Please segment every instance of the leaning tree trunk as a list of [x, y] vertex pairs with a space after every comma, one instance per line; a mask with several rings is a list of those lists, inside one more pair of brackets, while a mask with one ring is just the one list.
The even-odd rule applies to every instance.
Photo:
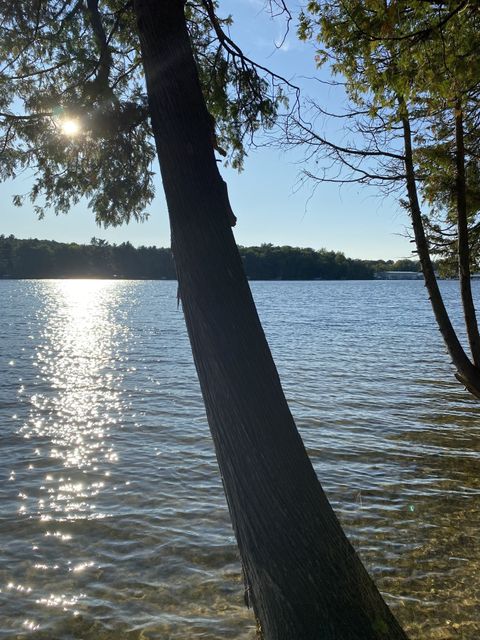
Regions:
[[[425, 233], [417, 191], [412, 148], [412, 137], [408, 113], [402, 119], [405, 154], [405, 165], [407, 189], [411, 216], [416, 246], [422, 269], [425, 283], [437, 324], [453, 363], [457, 371], [456, 376], [475, 397], [480, 398], [480, 370], [470, 361], [461, 344], [452, 325], [441, 295], [430, 257], [428, 244]], [[400, 100], [401, 108], [405, 109], [404, 101]]]
[[229, 223], [229, 213], [223, 185], [214, 157], [209, 120], [190, 45], [181, 0], [135, 0], [134, 4], [141, 43], [151, 118], [171, 221], [172, 247], [178, 275], [180, 296], [233, 525], [245, 573], [249, 596], [265, 640], [405, 640], [406, 636], [390, 612], [342, 530], [322, 490], [292, 419], [250, 292]]
[[455, 153], [456, 169], [456, 198], [458, 241], [458, 265], [461, 296], [467, 334], [473, 361], [476, 367], [480, 367], [480, 338], [475, 308], [473, 300], [471, 285], [469, 236], [466, 191], [465, 164], [465, 153], [462, 106], [459, 100], [455, 105], [455, 131], [456, 149]]

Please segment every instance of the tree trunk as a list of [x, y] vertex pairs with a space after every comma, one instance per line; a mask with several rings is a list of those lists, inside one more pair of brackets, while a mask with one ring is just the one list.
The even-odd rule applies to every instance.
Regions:
[[455, 105], [455, 130], [456, 150], [455, 154], [456, 166], [456, 196], [458, 240], [458, 260], [460, 288], [466, 329], [473, 361], [476, 367], [480, 367], [480, 337], [471, 287], [470, 255], [466, 193], [464, 136], [462, 106], [459, 100]]
[[[405, 165], [407, 181], [407, 189], [413, 228], [417, 250], [423, 273], [424, 279], [438, 327], [457, 371], [456, 376], [475, 397], [480, 398], [480, 370], [472, 364], [459, 341], [455, 331], [452, 325], [443, 301], [430, 257], [428, 244], [425, 233], [417, 191], [412, 149], [410, 122], [407, 114], [402, 119], [405, 153]], [[404, 102], [400, 104], [405, 108]]]
[[134, 4], [141, 43], [151, 117], [169, 211], [172, 233], [172, 247], [178, 275], [180, 296], [233, 525], [243, 564], [249, 597], [266, 640], [406, 640], [406, 636], [397, 623], [346, 538], [322, 490], [292, 419], [245, 277], [230, 226], [222, 181], [214, 157], [207, 111], [200, 87], [180, 0], [135, 0]]

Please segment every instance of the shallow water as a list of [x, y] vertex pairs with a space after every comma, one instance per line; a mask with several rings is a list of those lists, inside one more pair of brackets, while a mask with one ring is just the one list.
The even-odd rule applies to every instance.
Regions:
[[[252, 614], [245, 609], [239, 564], [181, 313], [176, 307], [175, 282], [85, 281], [1, 281], [2, 318], [0, 325], [0, 543], [0, 638], [109, 640], [254, 639]], [[323, 485], [351, 539], [412, 639], [478, 639], [480, 628], [480, 430], [479, 407], [454, 380], [420, 282], [283, 282], [251, 283], [290, 405]], [[442, 287], [453, 315], [459, 317], [455, 282], [443, 282]]]

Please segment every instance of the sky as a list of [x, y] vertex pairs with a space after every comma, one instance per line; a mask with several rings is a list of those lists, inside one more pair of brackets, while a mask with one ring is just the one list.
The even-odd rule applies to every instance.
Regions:
[[[407, 236], [409, 220], [394, 198], [382, 196], [377, 190], [360, 185], [348, 185], [300, 183], [304, 152], [300, 149], [287, 151], [262, 146], [249, 150], [242, 173], [222, 166], [221, 171], [227, 183], [232, 206], [238, 221], [234, 231], [237, 243], [246, 246], [268, 243], [342, 251], [347, 257], [369, 259], [397, 259], [411, 256], [412, 246]], [[156, 166], [155, 198], [148, 209], [150, 216], [147, 222], [130, 224], [114, 229], [99, 228], [95, 223], [93, 214], [83, 202], [72, 208], [68, 215], [56, 216], [52, 211], [41, 221], [37, 220], [31, 206], [27, 203], [19, 208], [12, 205], [12, 195], [27, 192], [31, 174], [25, 173], [15, 180], [0, 185], [0, 234], [12, 234], [19, 238], [38, 238], [69, 242], [88, 243], [93, 236], [117, 243], [129, 241], [136, 246], [143, 245], [169, 246], [170, 240], [167, 209]], [[263, 0], [220, 0], [220, 14], [233, 16], [232, 36], [247, 55], [301, 86], [306, 95], [312, 96], [324, 107], [342, 109], [340, 99], [331, 89], [317, 82], [320, 73], [314, 65], [314, 46], [297, 41], [294, 23], [281, 48], [274, 46], [282, 41], [286, 24], [280, 19], [271, 19], [265, 11]]]

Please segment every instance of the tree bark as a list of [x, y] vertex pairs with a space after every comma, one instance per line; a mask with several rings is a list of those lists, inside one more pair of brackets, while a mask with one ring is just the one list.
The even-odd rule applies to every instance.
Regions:
[[390, 612], [342, 530], [322, 490], [293, 421], [252, 298], [229, 223], [229, 214], [212, 146], [209, 119], [199, 82], [180, 0], [135, 0], [134, 4], [142, 50], [151, 118], [171, 222], [172, 244], [187, 327], [233, 525], [245, 573], [249, 597], [265, 640], [405, 640], [406, 636]]
[[480, 338], [471, 286], [470, 255], [465, 172], [465, 155], [463, 121], [462, 106], [458, 100], [455, 106], [455, 130], [456, 150], [455, 154], [456, 168], [456, 198], [458, 241], [458, 260], [460, 288], [466, 329], [473, 361], [476, 367], [480, 367]]
[[[453, 363], [457, 371], [456, 376], [476, 398], [480, 398], [480, 370], [470, 361], [461, 344], [452, 325], [443, 301], [430, 257], [428, 244], [425, 234], [417, 190], [412, 148], [411, 131], [408, 113], [402, 117], [405, 157], [405, 167], [407, 179], [407, 191], [409, 200], [410, 210], [416, 246], [422, 269], [425, 283], [437, 324]], [[401, 102], [401, 107], [405, 108], [405, 104]]]

